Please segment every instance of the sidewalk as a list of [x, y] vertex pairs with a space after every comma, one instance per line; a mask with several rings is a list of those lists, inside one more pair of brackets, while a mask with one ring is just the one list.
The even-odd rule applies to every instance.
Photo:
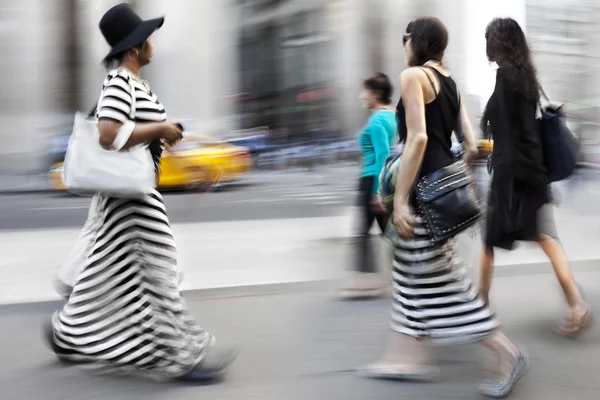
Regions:
[[[342, 215], [336, 217], [184, 224], [174, 224], [173, 229], [178, 244], [179, 262], [186, 274], [182, 289], [189, 290], [240, 287], [259, 285], [336, 280], [342, 278], [352, 265], [353, 257], [352, 237], [355, 208], [349, 207]], [[0, 304], [57, 300], [51, 284], [56, 272], [64, 261], [78, 234], [78, 229], [45, 230], [0, 232], [0, 267], [3, 273], [0, 278]], [[567, 252], [574, 266], [583, 271], [593, 270], [600, 259], [600, 218], [578, 215], [559, 209], [556, 215], [559, 231]], [[551, 270], [543, 253], [532, 245], [525, 245], [513, 252], [498, 252], [496, 273], [502, 274], [547, 272]], [[481, 239], [468, 233], [461, 236], [458, 248], [468, 268], [477, 273], [481, 248]], [[380, 250], [381, 265], [389, 264]]]
[[[356, 376], [355, 369], [375, 359], [383, 350], [389, 331], [388, 324], [390, 300], [363, 302], [337, 302], [332, 297], [334, 286], [324, 287], [295, 293], [233, 297], [242, 293], [233, 289], [227, 298], [208, 298], [201, 291], [186, 294], [190, 309], [201, 325], [215, 334], [221, 342], [239, 344], [241, 352], [225, 381], [216, 386], [197, 386], [178, 383], [157, 383], [131, 378], [101, 377], [59, 365], [40, 340], [40, 325], [58, 305], [52, 304], [0, 307], [0, 354], [0, 382], [3, 400], [163, 400], [239, 400], [389, 400], [447, 400], [480, 399], [476, 386], [486, 373], [480, 362], [489, 354], [476, 345], [439, 348], [436, 353], [442, 374], [440, 382], [419, 384], [367, 380]], [[562, 400], [566, 399], [593, 400], [598, 398], [597, 360], [600, 356], [600, 330], [596, 326], [579, 342], [556, 337], [552, 332], [561, 315], [562, 298], [555, 278], [550, 274], [538, 276], [524, 275], [501, 277], [494, 282], [492, 300], [507, 334], [524, 344], [531, 356], [531, 369], [510, 396], [510, 400]], [[583, 285], [593, 306], [600, 307], [600, 298], [593, 282], [599, 282], [600, 272], [581, 274]]]

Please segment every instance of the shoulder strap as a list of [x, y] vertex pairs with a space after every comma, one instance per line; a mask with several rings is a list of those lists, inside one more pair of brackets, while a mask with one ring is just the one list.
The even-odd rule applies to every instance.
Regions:
[[131, 94], [132, 102], [131, 100], [130, 119], [135, 122], [136, 106], [136, 96], [135, 91], [134, 80], [130, 75], [129, 81], [131, 90]]
[[[464, 141], [464, 137], [462, 125], [461, 109], [462, 101], [460, 93], [457, 87], [457, 94], [459, 105], [458, 113], [457, 118], [457, 122], [456, 126], [454, 130], [457, 140], [461, 143]], [[436, 96], [439, 94], [435, 87], [435, 85], [430, 75], [426, 71], [428, 69], [434, 70], [434, 73], [439, 72], [435, 68], [429, 67], [420, 67], [424, 72], [427, 76]], [[440, 83], [440, 89], [441, 87], [441, 81]]]
[[431, 85], [436, 96], [439, 94], [431, 77], [427, 71], [427, 70], [431, 68], [428, 67], [418, 67], [423, 70], [423, 71], [427, 77]]
[[[130, 115], [129, 113], [130, 120], [135, 121], [136, 104], [135, 87], [133, 82], [134, 80], [129, 71], [125, 70], [126, 72], [127, 78], [130, 88], [131, 102]], [[105, 87], [101, 92], [98, 102], [96, 104], [88, 115], [88, 119], [94, 116], [98, 110], [98, 108], [103, 98]]]
[[99, 103], [96, 103], [96, 104], [91, 110], [88, 115], [88, 118], [90, 118], [94, 117], [97, 111]]
[[136, 99], [134, 81], [135, 80], [131, 74], [131, 72], [125, 69], [124, 70], [126, 73], [128, 81], [130, 87], [131, 103], [130, 112], [129, 116], [131, 121], [135, 121], [136, 103]]
[[541, 94], [548, 103], [550, 103], [550, 100], [548, 96], [541, 85], [539, 86], [539, 90]]

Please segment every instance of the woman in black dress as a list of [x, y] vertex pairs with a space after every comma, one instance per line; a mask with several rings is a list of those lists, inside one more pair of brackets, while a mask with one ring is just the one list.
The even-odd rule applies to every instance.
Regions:
[[553, 233], [545, 227], [541, 218], [541, 209], [550, 202], [550, 183], [545, 165], [537, 116], [540, 93], [540, 87], [530, 55], [530, 51], [524, 34], [517, 22], [509, 18], [497, 18], [489, 24], [486, 31], [487, 51], [488, 59], [498, 65], [495, 90], [487, 105], [482, 126], [489, 126], [494, 137], [493, 174], [490, 192], [484, 250], [481, 263], [480, 294], [487, 300], [491, 284], [495, 248], [512, 249], [515, 241], [536, 241], [551, 261], [568, 303], [568, 316], [560, 331], [566, 335], [579, 335], [590, 325], [591, 307], [583, 300], [571, 272], [563, 249]]

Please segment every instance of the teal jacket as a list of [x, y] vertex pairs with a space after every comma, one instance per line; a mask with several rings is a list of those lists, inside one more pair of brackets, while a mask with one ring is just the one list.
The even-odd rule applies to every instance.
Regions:
[[381, 110], [372, 114], [367, 123], [364, 129], [359, 136], [359, 141], [363, 156], [363, 160], [361, 177], [374, 176], [375, 178], [372, 190], [372, 193], [377, 194], [379, 185], [379, 176], [384, 165], [385, 160], [390, 156], [391, 150], [397, 143], [397, 122], [395, 112], [386, 110]]

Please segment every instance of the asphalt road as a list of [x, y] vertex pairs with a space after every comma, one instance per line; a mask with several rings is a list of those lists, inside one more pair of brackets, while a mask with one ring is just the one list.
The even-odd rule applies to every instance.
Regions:
[[[373, 381], [357, 377], [355, 369], [377, 358], [383, 350], [389, 331], [388, 324], [390, 301], [385, 299], [368, 302], [337, 302], [333, 298], [335, 284], [328, 288], [293, 290], [288, 287], [276, 294], [248, 290], [236, 293], [230, 290], [227, 298], [212, 298], [197, 292], [187, 293], [188, 304], [201, 325], [213, 332], [221, 342], [238, 344], [242, 351], [225, 381], [215, 387], [150, 382], [139, 379], [98, 376], [59, 365], [40, 340], [40, 325], [58, 305], [46, 304], [0, 307], [0, 383], [2, 400], [164, 400], [211, 399], [282, 400], [351, 400], [480, 399], [476, 384], [486, 376], [485, 359], [488, 354], [478, 345], [439, 348], [436, 353], [442, 373], [440, 381], [427, 384]], [[598, 398], [597, 360], [600, 356], [599, 331], [596, 326], [581, 340], [567, 340], [552, 333], [561, 316], [563, 299], [549, 267], [546, 274], [501, 276], [496, 278], [491, 300], [507, 334], [524, 344], [530, 353], [531, 369], [511, 395], [512, 400], [531, 399], [560, 400], [568, 399], [593, 400]], [[597, 287], [599, 272], [578, 273], [591, 303], [597, 309], [600, 305]]]
[[[355, 191], [359, 174], [357, 166], [324, 167], [313, 171], [255, 172], [236, 184], [225, 186], [212, 193], [163, 193], [171, 222], [179, 223], [229, 221], [236, 220], [258, 220], [319, 217], [337, 215], [355, 204]], [[0, 194], [0, 230], [79, 227], [84, 224], [90, 199], [59, 193], [32, 193], [28, 194]], [[559, 198], [565, 205], [583, 212], [596, 212], [600, 193], [597, 188], [598, 173], [586, 173], [569, 182], [557, 185]], [[489, 177], [484, 168], [478, 168], [477, 174], [480, 187], [485, 194]]]
[[[355, 166], [342, 168], [331, 168], [309, 172], [257, 172], [235, 184], [227, 185], [209, 193], [195, 192], [191, 193], [181, 192], [163, 193], [171, 223], [210, 222], [223, 221], [314, 217], [335, 215], [354, 203], [354, 191], [358, 172]], [[82, 226], [85, 220], [90, 199], [59, 193], [32, 193], [30, 194], [12, 194], [0, 196], [0, 230], [76, 227]]]

